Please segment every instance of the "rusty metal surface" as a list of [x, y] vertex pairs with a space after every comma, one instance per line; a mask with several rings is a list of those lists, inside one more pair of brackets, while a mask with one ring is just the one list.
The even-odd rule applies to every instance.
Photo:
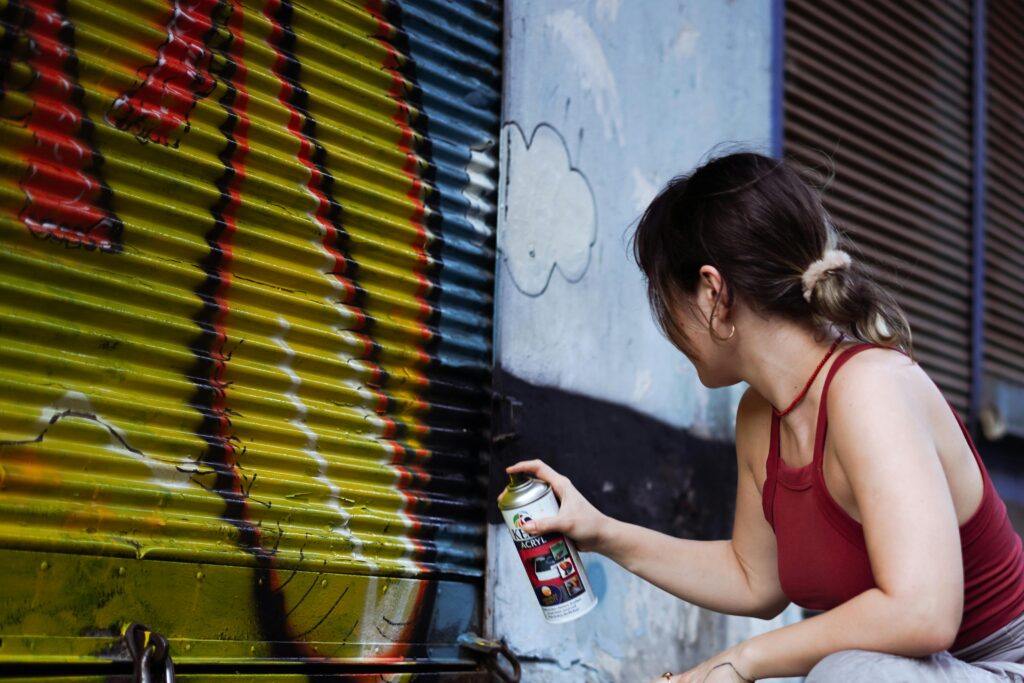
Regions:
[[[224, 637], [240, 642], [338, 640], [345, 632], [314, 633], [293, 620], [300, 594], [281, 588], [296, 575], [350, 587], [316, 603], [322, 617], [354, 629], [344, 659], [401, 662], [410, 643], [421, 642], [439, 613], [472, 624], [483, 568], [484, 523], [480, 456], [489, 410], [494, 165], [501, 14], [490, 2], [151, 0], [116, 2], [0, 1], [3, 95], [0, 106], [0, 545], [27, 568], [40, 564], [23, 553], [64, 554], [64, 583], [49, 583], [48, 593], [76, 595], [82, 611], [110, 592], [93, 556], [150, 562], [152, 577], [175, 565], [240, 582], [235, 598], [245, 609], [224, 626]], [[98, 622], [95, 646], [73, 648], [75, 656], [103, 655], [117, 629], [133, 618], [170, 632], [223, 611], [217, 591], [186, 598], [171, 593], [161, 621], [147, 618], [152, 598], [130, 591]], [[81, 636], [36, 594], [23, 612], [0, 606], [0, 661], [30, 661], [38, 651], [17, 641]], [[269, 649], [261, 657], [329, 658], [304, 647]], [[472, 587], [441, 594], [444, 584]]]

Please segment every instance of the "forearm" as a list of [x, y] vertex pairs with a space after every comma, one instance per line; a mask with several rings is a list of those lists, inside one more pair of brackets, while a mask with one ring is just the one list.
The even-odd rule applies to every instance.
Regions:
[[762, 597], [768, 592], [756, 590], [734, 552], [731, 541], [697, 541], [678, 538], [636, 525], [609, 518], [608, 528], [598, 551], [633, 573], [664, 590], [688, 602], [722, 613], [768, 617], [767, 611], [777, 611], [778, 605], [772, 605], [773, 600]]
[[877, 588], [873, 588], [831, 610], [797, 623], [753, 638], [738, 647], [738, 667], [743, 675], [754, 679], [805, 675], [823, 658], [836, 652], [853, 649], [876, 651], [912, 657], [923, 656], [948, 648], [956, 634], [948, 619], [944, 620], [935, 613], [930, 613], [923, 601], [897, 600]]

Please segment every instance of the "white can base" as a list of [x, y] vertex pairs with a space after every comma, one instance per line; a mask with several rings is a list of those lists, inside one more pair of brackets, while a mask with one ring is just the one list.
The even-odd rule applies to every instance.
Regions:
[[548, 618], [545, 614], [545, 618], [548, 623], [555, 624], [561, 624], [569, 622], [579, 618], [587, 614], [597, 606], [598, 600], [595, 596], [590, 604], [578, 611], [568, 615], [554, 619]]

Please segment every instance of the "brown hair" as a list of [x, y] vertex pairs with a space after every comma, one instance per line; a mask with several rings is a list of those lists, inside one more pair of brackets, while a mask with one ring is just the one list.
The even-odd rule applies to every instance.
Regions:
[[[696, 293], [701, 265], [709, 264], [719, 270], [725, 283], [712, 311], [712, 319], [723, 295], [727, 306], [732, 306], [736, 295], [761, 315], [774, 314], [817, 330], [831, 322], [852, 338], [903, 349], [913, 358], [911, 329], [895, 298], [876, 283], [868, 265], [854, 257], [849, 265], [827, 269], [805, 301], [802, 276], [809, 266], [830, 250], [853, 246], [832, 222], [818, 195], [785, 159], [777, 159], [747, 151], [714, 157], [691, 172], [672, 179], [646, 208], [632, 238], [633, 254], [646, 279], [648, 299], [658, 326], [674, 345], [688, 355], [695, 355], [677, 316], [686, 295]], [[708, 319], [709, 334], [718, 338]]]

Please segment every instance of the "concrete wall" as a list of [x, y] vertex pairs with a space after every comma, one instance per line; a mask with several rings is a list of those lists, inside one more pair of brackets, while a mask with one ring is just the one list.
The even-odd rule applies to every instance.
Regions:
[[[609, 515], [692, 539], [728, 537], [731, 524], [735, 471], [733, 435], [735, 408], [744, 386], [710, 391], [701, 385], [690, 362], [659, 335], [650, 317], [640, 273], [628, 256], [628, 239], [633, 223], [660, 186], [673, 175], [693, 168], [716, 143], [733, 142], [771, 153], [771, 3], [758, 0], [679, 2], [507, 0], [504, 104], [501, 153], [495, 347], [496, 390], [505, 396], [497, 428], [504, 436], [492, 462], [491, 501], [504, 484], [503, 466], [523, 458], [540, 457], [571, 477], [583, 493]], [[690, 606], [593, 553], [583, 558], [601, 604], [594, 612], [568, 625], [552, 626], [544, 622], [509, 536], [490, 505], [487, 619], [491, 635], [504, 638], [526, 662], [525, 681], [645, 681], [668, 669], [679, 671], [756, 632], [796, 617], [792, 610], [775, 623], [725, 617]]]

